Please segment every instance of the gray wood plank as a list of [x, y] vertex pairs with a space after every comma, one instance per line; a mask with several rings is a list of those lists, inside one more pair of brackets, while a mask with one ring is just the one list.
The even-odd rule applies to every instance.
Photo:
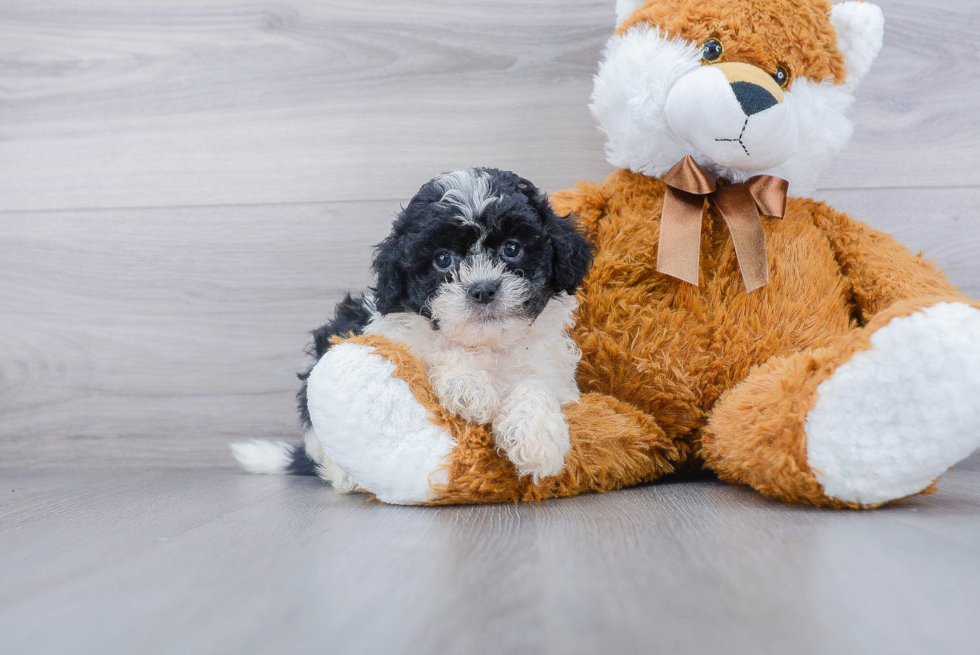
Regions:
[[226, 442], [249, 435], [291, 438], [297, 432], [293, 396], [309, 331], [325, 321], [343, 292], [368, 285], [371, 247], [387, 233], [397, 202], [330, 204], [6, 215], [0, 226], [0, 323], [0, 460], [5, 467], [49, 462], [54, 456], [67, 466], [116, 460], [132, 464], [227, 461]]
[[715, 482], [664, 483], [610, 494], [519, 506], [400, 508], [367, 502], [363, 496], [342, 496], [311, 478], [249, 476], [223, 471], [133, 472], [0, 473], [0, 488], [6, 496], [30, 489], [37, 502], [20, 501], [14, 518], [0, 512], [0, 578], [14, 582], [17, 592], [0, 595], [0, 652], [21, 654], [59, 652], [211, 653], [215, 652], [580, 653], [973, 653], [980, 631], [975, 620], [980, 603], [980, 461], [976, 457], [943, 478], [939, 493], [876, 512], [820, 511], [768, 501], [749, 490]]
[[[224, 0], [190, 3], [108, 0], [89, 2], [10, 0], [0, 7], [0, 197], [0, 210], [324, 201], [404, 198], [435, 172], [470, 165], [509, 167], [553, 189], [606, 175], [601, 139], [587, 110], [592, 74], [612, 22], [612, 0], [483, 3], [471, 0], [436, 6], [416, 0], [400, 0], [379, 5], [339, 0], [320, 2], [292, 0], [272, 6]], [[889, 20], [885, 51], [857, 96], [855, 141], [822, 183], [829, 188], [976, 185], [980, 182], [974, 160], [980, 141], [972, 116], [980, 100], [974, 44], [980, 9], [972, 0], [881, 0]]]
[[[6, 213], [0, 223], [0, 410], [0, 469], [27, 466], [230, 466], [227, 443], [249, 437], [293, 440], [297, 434], [293, 397], [308, 332], [323, 321], [344, 292], [368, 285], [371, 246], [385, 236], [398, 201], [66, 212]], [[967, 212], [980, 204], [980, 190], [840, 191], [823, 194], [834, 204], [889, 232], [942, 263], [952, 279], [975, 297], [980, 297], [980, 230]]]
[[458, 2], [448, 7], [407, 0], [385, 3], [289, 1], [274, 6], [217, 0], [197, 3], [103, 0], [92, 3], [14, 1], [0, 6], [0, 87], [10, 90], [0, 110], [0, 208], [20, 209], [153, 206], [403, 198], [436, 172], [480, 164], [514, 169], [554, 186], [605, 173], [600, 141], [586, 107], [593, 64], [612, 24], [612, 7], [606, 2], [579, 2], [572, 10], [562, 3]]
[[[19, 602], [57, 587], [125, 558], [131, 557], [238, 509], [282, 491], [283, 479], [263, 476], [240, 477], [231, 481], [224, 494], [215, 494], [215, 486], [209, 476], [174, 470], [161, 473], [136, 472], [122, 476], [99, 471], [78, 475], [62, 472], [4, 473], [0, 496], [0, 568], [3, 572], [3, 583], [0, 587], [0, 607]], [[42, 563], [37, 556], [40, 547], [45, 549], [46, 557]]]

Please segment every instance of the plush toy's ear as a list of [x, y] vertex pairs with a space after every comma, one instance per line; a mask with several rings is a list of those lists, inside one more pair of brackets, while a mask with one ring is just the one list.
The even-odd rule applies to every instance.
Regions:
[[641, 7], [646, 4], [647, 0], [616, 0], [616, 4], [615, 8], [616, 12], [616, 24], [617, 26], [623, 22], [633, 14], [637, 10]]
[[406, 274], [401, 264], [401, 256], [398, 239], [394, 233], [376, 246], [375, 253], [372, 264], [377, 276], [377, 282], [374, 291], [376, 307], [380, 314], [385, 315], [399, 307], [403, 302], [406, 289]]
[[847, 69], [847, 83], [854, 85], [866, 76], [882, 47], [884, 35], [884, 18], [882, 10], [876, 5], [861, 1], [850, 0], [833, 5], [830, 15], [830, 20], [837, 33], [838, 47], [844, 56]]

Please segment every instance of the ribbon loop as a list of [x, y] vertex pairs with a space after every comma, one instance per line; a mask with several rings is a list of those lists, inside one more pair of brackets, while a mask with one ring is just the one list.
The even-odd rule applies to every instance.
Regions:
[[708, 195], [716, 190], [717, 179], [714, 174], [701, 168], [691, 156], [687, 156], [676, 165], [664, 176], [664, 180], [669, 187], [696, 195]]
[[664, 199], [660, 230], [657, 271], [695, 285], [699, 285], [699, 264], [704, 202], [706, 198], [713, 201], [730, 232], [739, 266], [747, 291], [752, 291], [768, 284], [768, 265], [764, 231], [760, 215], [784, 218], [786, 209], [788, 181], [765, 175], [756, 176], [741, 184], [719, 186], [715, 174], [701, 168], [692, 157], [687, 156], [663, 177], [667, 187]]
[[788, 188], [788, 181], [771, 176], [756, 176], [751, 178], [745, 183], [758, 207], [761, 214], [781, 219], [785, 217]]

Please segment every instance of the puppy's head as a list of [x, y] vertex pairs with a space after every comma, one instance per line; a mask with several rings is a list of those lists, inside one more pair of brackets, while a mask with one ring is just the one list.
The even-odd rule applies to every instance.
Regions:
[[552, 210], [546, 195], [531, 183], [513, 173], [493, 169], [477, 168], [442, 174], [425, 184], [396, 218], [390, 235], [377, 248], [373, 264], [377, 274], [376, 303], [379, 313], [412, 312], [431, 318], [433, 325], [454, 340], [468, 346], [493, 345], [531, 324], [552, 298], [560, 294], [574, 294], [590, 266], [592, 255], [591, 245], [569, 218], [557, 216]]

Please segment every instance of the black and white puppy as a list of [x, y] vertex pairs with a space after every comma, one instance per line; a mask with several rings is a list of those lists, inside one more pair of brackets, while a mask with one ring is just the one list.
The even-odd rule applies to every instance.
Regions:
[[[573, 296], [591, 264], [592, 247], [570, 218], [555, 215], [544, 192], [514, 173], [483, 167], [442, 174], [425, 184], [397, 216], [389, 236], [376, 248], [373, 264], [378, 279], [372, 293], [355, 298], [348, 295], [336, 308], [334, 319], [314, 332], [309, 352], [315, 364], [329, 348], [332, 336], [355, 334], [381, 335], [402, 343], [425, 365], [429, 380], [444, 407], [473, 424], [491, 424], [496, 442], [521, 473], [537, 480], [560, 473], [571, 444], [561, 405], [578, 400], [575, 372], [581, 353], [568, 333], [576, 306]], [[308, 434], [304, 446], [292, 448], [285, 444], [253, 441], [232, 446], [239, 463], [252, 472], [316, 473], [344, 491], [352, 488], [353, 482], [327, 460], [312, 430], [306, 400], [306, 383], [311, 363], [298, 396], [300, 415]]]

